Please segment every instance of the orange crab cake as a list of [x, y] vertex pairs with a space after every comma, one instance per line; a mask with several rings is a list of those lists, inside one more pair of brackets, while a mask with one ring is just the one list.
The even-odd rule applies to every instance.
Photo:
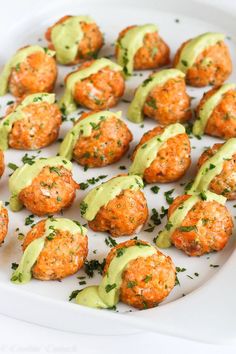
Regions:
[[3, 175], [5, 167], [4, 160], [4, 154], [2, 150], [0, 148], [0, 177]]
[[60, 156], [64, 156], [69, 159], [73, 159], [81, 165], [89, 167], [100, 167], [115, 163], [121, 159], [128, 150], [133, 137], [129, 129], [123, 120], [121, 119], [120, 112], [115, 113], [108, 111], [93, 111], [95, 112], [83, 113], [72, 129], [67, 134], [60, 147]]
[[200, 136], [205, 134], [222, 138], [227, 139], [236, 137], [236, 123], [235, 119], [236, 113], [236, 85], [234, 84], [228, 83], [221, 86], [215, 87], [205, 93], [199, 103], [196, 109], [196, 117], [197, 119], [193, 127], [193, 133]]
[[[87, 230], [81, 226], [78, 222], [63, 218], [48, 218], [37, 223], [26, 235], [22, 247], [24, 252], [20, 264], [13, 274], [11, 280], [16, 283], [25, 283], [29, 281], [31, 277], [41, 280], [51, 280], [62, 279], [77, 272], [83, 265], [88, 253], [88, 240], [86, 234]], [[26, 261], [31, 265], [30, 269], [27, 268]]]
[[186, 76], [179, 70], [175, 69], [166, 69], [150, 75], [137, 89], [128, 110], [127, 115], [128, 119], [135, 123], [139, 123], [142, 122], [145, 116], [153, 119], [164, 126], [178, 122], [184, 122], [192, 118], [191, 105], [191, 99], [187, 93], [184, 77]]
[[122, 68], [117, 64], [105, 58], [88, 61], [84, 63], [75, 71], [69, 74], [65, 79], [66, 90], [60, 102], [60, 106], [67, 114], [72, 112], [77, 109], [77, 106], [82, 106], [92, 110], [102, 110], [110, 108], [116, 105], [124, 93], [125, 85], [124, 78], [122, 74]]
[[72, 16], [66, 15], [59, 19], [57, 22], [46, 30], [45, 37], [49, 43], [49, 48], [56, 51], [56, 59], [60, 64], [69, 65], [73, 65], [78, 63], [82, 60], [88, 60], [96, 57], [103, 44], [103, 36], [99, 28], [92, 18], [88, 16]]
[[185, 195], [177, 197], [170, 206], [168, 212], [168, 221], [164, 230], [159, 235], [157, 238], [157, 246], [162, 247], [168, 247], [172, 244], [177, 248], [183, 251], [189, 256], [200, 256], [207, 253], [215, 251], [219, 251], [223, 249], [227, 243], [232, 233], [233, 225], [232, 217], [224, 204], [225, 202], [225, 198], [221, 198], [213, 193], [206, 191], [208, 192], [202, 192], [198, 195]]
[[217, 194], [225, 196], [228, 200], [232, 200], [236, 199], [236, 177], [235, 179], [236, 171], [236, 138], [231, 138], [225, 144], [219, 143], [215, 144], [203, 152], [198, 161], [198, 170], [199, 180], [198, 185], [204, 184], [204, 177], [208, 178], [207, 177], [207, 173], [212, 173], [208, 181], [208, 186], [209, 190]]
[[131, 235], [138, 231], [146, 223], [148, 216], [148, 211], [146, 199], [142, 191], [143, 185], [142, 179], [138, 176], [133, 176], [121, 175], [111, 179], [90, 191], [81, 203], [80, 207], [82, 216], [87, 220], [90, 228], [94, 231], [105, 232], [109, 232], [113, 237], [117, 237], [127, 235]]
[[[70, 161], [59, 157], [54, 157], [50, 158], [41, 158], [34, 161], [33, 165], [26, 164], [15, 171], [10, 178], [9, 182], [9, 186], [11, 194], [10, 202], [10, 206], [13, 211], [19, 211], [24, 206], [34, 214], [39, 216], [57, 213], [71, 205], [75, 197], [79, 185], [73, 180], [72, 173], [72, 165]], [[20, 175], [21, 181], [19, 178]]]
[[117, 40], [116, 49], [116, 55], [118, 62], [123, 68], [124, 72], [126, 76], [131, 76], [134, 69], [135, 70], [139, 70], [152, 69], [160, 67], [169, 64], [170, 60], [170, 50], [168, 46], [159, 35], [158, 30], [156, 25], [150, 24], [145, 25], [141, 26], [134, 25], [126, 28], [120, 32]]
[[9, 224], [8, 212], [6, 208], [4, 207], [3, 206], [2, 202], [0, 202], [0, 244], [3, 243], [8, 231], [8, 222]]
[[119, 300], [124, 303], [139, 309], [144, 309], [151, 308], [156, 306], [167, 297], [175, 285], [176, 276], [176, 272], [174, 264], [170, 257], [165, 255], [146, 242], [141, 240], [129, 240], [114, 247], [109, 253], [106, 258], [103, 276], [102, 280], [99, 286], [91, 286], [83, 289], [76, 297], [76, 302], [81, 305], [100, 308], [106, 308], [113, 307], [117, 304]]
[[232, 63], [229, 50], [224, 41], [225, 37], [222, 33], [212, 33], [208, 32], [200, 35], [183, 43], [177, 52], [174, 58], [173, 65], [174, 67], [183, 71], [186, 75], [186, 81], [188, 85], [199, 87], [210, 85], [221, 85], [228, 77], [231, 73], [232, 69]]
[[132, 164], [129, 170], [129, 174], [137, 174], [143, 177], [144, 180], [148, 183], [166, 183], [173, 182], [181, 178], [186, 172], [190, 165], [191, 161], [190, 153], [191, 151], [190, 142], [188, 136], [185, 132], [185, 128], [178, 123], [176, 123], [166, 128], [156, 127], [144, 134], [139, 143], [136, 147], [132, 156]]
[[31, 94], [41, 92], [52, 92], [57, 76], [57, 69], [56, 62], [54, 58], [54, 52], [43, 48], [37, 45], [27, 46], [18, 50], [5, 66], [0, 76], [0, 94], [1, 96], [7, 93], [8, 91], [16, 97], [22, 97]]
[[59, 108], [55, 102], [55, 94], [37, 93], [28, 96], [19, 103], [11, 106], [9, 108], [4, 119], [0, 123], [0, 133], [2, 138], [0, 142], [0, 148], [5, 150], [9, 147], [22, 150], [36, 150], [47, 146], [54, 142], [57, 138], [62, 120]]

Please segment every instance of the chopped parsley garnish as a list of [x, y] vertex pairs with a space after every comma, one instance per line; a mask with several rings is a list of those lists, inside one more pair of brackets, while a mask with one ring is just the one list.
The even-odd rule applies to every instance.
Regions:
[[147, 283], [152, 279], [152, 275], [146, 275], [144, 279], [144, 282]]
[[128, 281], [127, 286], [127, 288], [132, 288], [137, 285], [137, 282], [135, 281]]
[[18, 264], [14, 262], [11, 264], [11, 269], [16, 270], [17, 269], [19, 264]]
[[50, 172], [55, 172], [58, 176], [62, 176], [61, 175], [59, 168], [55, 167], [56, 166], [53, 166], [49, 167]]
[[80, 183], [80, 189], [83, 190], [87, 189], [90, 186], [88, 185], [93, 185], [100, 181], [101, 180], [107, 177], [107, 175], [101, 175], [96, 178], [94, 177], [89, 179], [85, 182]]
[[79, 285], [86, 285], [86, 281], [82, 280], [84, 281], [79, 281]]
[[107, 284], [105, 288], [106, 292], [108, 293], [115, 288], [116, 288], [117, 284], [116, 286], [116, 283], [112, 283], [114, 284]]
[[116, 251], [116, 257], [120, 257], [124, 255], [125, 249], [125, 247], [121, 247], [123, 248], [118, 248]]
[[160, 219], [159, 214], [155, 208], [152, 209], [152, 214], [150, 218], [150, 220], [152, 220], [154, 224], [155, 225], [159, 225], [161, 224], [161, 220]]
[[26, 227], [28, 225], [30, 225], [34, 223], [34, 215], [33, 214], [28, 216], [25, 218], [25, 223]]
[[176, 266], [176, 272], [185, 272], [186, 270], [186, 268], [183, 268]]
[[174, 199], [172, 196], [172, 194], [174, 191], [174, 189], [168, 191], [167, 190], [164, 194], [166, 200], [169, 205], [171, 205], [173, 203]]
[[88, 205], [86, 202], [82, 201], [80, 205], [80, 211], [82, 216], [85, 215], [86, 211], [87, 211]]
[[97, 271], [100, 275], [101, 273], [102, 275], [105, 264], [105, 259], [100, 263], [98, 260], [94, 259], [89, 261], [87, 259], [85, 262], [84, 267], [85, 272], [88, 276], [90, 278], [94, 276], [94, 272]]
[[9, 168], [13, 171], [14, 171], [19, 168], [18, 167], [16, 164], [10, 162], [9, 164], [8, 162], [8, 166], [7, 164], [8, 168]]
[[158, 194], [158, 193], [160, 189], [160, 187], [158, 186], [154, 186], [150, 188], [151, 190], [154, 194]]
[[142, 84], [143, 87], [145, 87], [148, 83], [152, 81], [153, 79], [154, 78], [150, 77], [146, 79], [145, 79]]
[[181, 60], [181, 62], [186, 68], [188, 66], [188, 62], [185, 60]]
[[210, 267], [214, 268], [218, 268], [219, 266], [220, 265], [216, 265], [210, 264]]
[[197, 226], [195, 225], [191, 225], [189, 226], [182, 226], [178, 227], [178, 230], [182, 232], [186, 232], [197, 231]]
[[72, 291], [72, 292], [69, 297], [69, 301], [70, 301], [75, 298], [77, 298], [75, 297], [79, 294], [78, 293], [82, 291], [82, 289], [80, 290], [76, 290]]
[[35, 162], [36, 156], [32, 155], [34, 156], [29, 156], [27, 152], [22, 158], [21, 161], [24, 163], [22, 164], [26, 164], [33, 165]]
[[146, 101], [146, 104], [150, 107], [154, 109], [157, 109], [156, 101], [155, 98], [151, 97]]
[[117, 244], [116, 240], [114, 239], [110, 236], [108, 236], [105, 240], [106, 245], [112, 248], [113, 246], [114, 248]]
[[203, 191], [199, 194], [200, 198], [204, 201], [207, 200], [207, 196], [205, 192]]

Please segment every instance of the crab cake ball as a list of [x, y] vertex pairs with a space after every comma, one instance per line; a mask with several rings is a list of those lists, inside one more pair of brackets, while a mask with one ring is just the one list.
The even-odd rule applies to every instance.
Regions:
[[3, 175], [5, 167], [4, 160], [4, 155], [2, 150], [0, 150], [0, 177]]
[[108, 232], [114, 237], [117, 237], [127, 235], [132, 235], [140, 229], [146, 221], [148, 217], [148, 211], [146, 199], [141, 189], [144, 186], [141, 178], [137, 176], [132, 176], [120, 175], [122, 176], [115, 177], [90, 191], [82, 202], [80, 206], [82, 216], [88, 221], [88, 225], [93, 231]]
[[[34, 214], [39, 216], [57, 213], [71, 205], [76, 195], [76, 190], [80, 186], [73, 180], [72, 173], [72, 165], [68, 160], [57, 157], [35, 160], [34, 165], [25, 165], [17, 169], [10, 178], [9, 182], [9, 186], [11, 194], [10, 204], [12, 211], [18, 211], [24, 206]], [[22, 181], [19, 180], [18, 176], [22, 177]]]
[[87, 60], [96, 57], [103, 44], [103, 37], [99, 28], [92, 18], [88, 16], [64, 16], [56, 22], [53, 26], [49, 27], [45, 35], [46, 38], [49, 43], [49, 48], [56, 51], [56, 58], [59, 63], [67, 65], [72, 65], [76, 64], [82, 60]]
[[219, 137], [225, 139], [236, 137], [236, 122], [235, 118], [236, 114], [236, 84], [225, 84], [219, 87], [215, 87], [205, 93], [199, 103], [196, 110], [196, 115], [197, 119], [193, 127], [193, 133], [196, 135], [208, 134], [209, 135]]
[[[222, 149], [224, 146], [225, 148], [227, 143], [223, 144], [218, 143], [214, 144], [212, 148], [209, 148], [203, 152], [198, 161], [198, 167], [199, 171], [202, 166], [207, 166], [205, 167], [211, 166], [212, 171], [217, 168], [217, 163], [215, 164], [212, 158], [217, 156], [217, 151], [219, 155], [221, 151], [223, 160], [221, 164], [221, 171], [214, 176], [211, 180], [208, 188], [213, 192], [217, 194], [225, 196], [228, 200], [232, 200], [236, 199], [236, 149], [232, 152], [231, 156], [226, 158], [224, 152]], [[236, 148], [236, 139], [231, 139], [227, 142], [234, 140], [234, 144]]]
[[191, 100], [186, 91], [186, 87], [184, 78], [185, 76], [180, 70], [174, 69], [166, 69], [153, 74], [148, 78], [139, 86], [129, 107], [127, 114], [128, 119], [136, 123], [142, 122], [145, 116], [152, 118], [162, 125], [167, 125], [178, 122], [184, 122], [190, 119], [192, 115], [190, 106]]
[[2, 202], [0, 202], [0, 244], [3, 243], [4, 240], [7, 234], [8, 230], [8, 224], [9, 220], [8, 217], [8, 213], [7, 209], [3, 207]]
[[139, 70], [152, 69], [160, 67], [169, 64], [170, 58], [169, 59], [170, 51], [168, 46], [159, 35], [158, 30], [156, 26], [152, 24], [149, 25], [137, 26], [138, 25], [130, 26], [121, 31], [118, 37], [116, 48], [116, 56], [119, 64], [123, 66], [123, 69], [126, 76], [132, 75], [133, 70]]
[[57, 76], [57, 69], [55, 60], [53, 57], [55, 53], [49, 50], [45, 51], [42, 47], [35, 45], [33, 46], [28, 46], [18, 50], [16, 53], [5, 66], [0, 76], [0, 94], [1, 96], [7, 93], [8, 91], [16, 97], [20, 97], [34, 93], [41, 92], [52, 92]]
[[[175, 284], [176, 273], [174, 264], [169, 256], [166, 256], [157, 250], [153, 255], [146, 257], [141, 256], [134, 259], [129, 262], [122, 274], [122, 282], [120, 288], [120, 301], [136, 308], [141, 309], [151, 308], [156, 306], [168, 296]], [[124, 250], [135, 245], [149, 245], [143, 241], [129, 240], [116, 246], [111, 250], [106, 258], [104, 270], [105, 275], [109, 270], [109, 266], [112, 260]]]
[[137, 174], [143, 177], [144, 180], [148, 183], [166, 183], [173, 182], [181, 178], [186, 172], [190, 165], [191, 161], [190, 153], [191, 149], [190, 142], [188, 136], [185, 132], [185, 128], [178, 123], [177, 123], [165, 128], [157, 127], [145, 133], [136, 147], [132, 156], [132, 164], [129, 170], [129, 174]]
[[129, 144], [132, 140], [132, 134], [125, 123], [122, 121], [120, 112], [116, 113], [108, 111], [98, 111], [100, 112], [83, 113], [72, 129], [67, 134], [60, 148], [60, 155], [68, 158], [69, 159], [73, 158], [75, 160], [81, 165], [89, 167], [102, 167], [116, 162], [122, 158], [129, 148]]
[[9, 147], [22, 150], [33, 150], [40, 149], [53, 143], [58, 137], [60, 126], [62, 121], [61, 116], [61, 112], [55, 102], [55, 95], [53, 94], [40, 93], [27, 96], [20, 104], [9, 107], [7, 114], [0, 124], [0, 132], [2, 139], [0, 143], [0, 148], [5, 149]]
[[[22, 246], [24, 254], [17, 269], [13, 273], [11, 280], [16, 283], [25, 283], [29, 281], [32, 276], [37, 279], [44, 280], [52, 280], [64, 278], [77, 272], [83, 265], [88, 253], [88, 242], [86, 234], [87, 230], [78, 223], [68, 219], [62, 218], [48, 218], [37, 223], [26, 235]], [[31, 264], [31, 269], [28, 269], [27, 264]]]
[[232, 64], [230, 54], [227, 46], [224, 42], [225, 35], [218, 33], [205, 33], [203, 34], [183, 43], [177, 52], [174, 59], [173, 66], [183, 71], [186, 75], [186, 81], [188, 85], [199, 87], [210, 85], [221, 85], [228, 77], [232, 70]]
[[66, 113], [70, 113], [77, 109], [77, 106], [82, 106], [92, 110], [103, 110], [115, 106], [124, 93], [125, 85], [122, 73], [122, 67], [105, 58], [86, 62], [80, 66], [77, 70], [68, 75], [65, 79], [66, 90], [60, 102], [60, 106]]
[[[201, 195], [201, 196], [187, 213], [187, 215], [181, 221], [180, 225], [175, 229], [171, 235], [171, 243], [175, 245], [175, 247], [183, 251], [190, 256], [200, 256], [206, 253], [223, 250], [232, 233], [233, 223], [232, 217], [226, 207], [215, 199], [206, 198], [206, 193]], [[168, 215], [169, 222], [172, 215], [178, 207], [184, 208], [184, 202], [191, 198], [191, 195], [184, 195], [176, 198], [169, 208]]]

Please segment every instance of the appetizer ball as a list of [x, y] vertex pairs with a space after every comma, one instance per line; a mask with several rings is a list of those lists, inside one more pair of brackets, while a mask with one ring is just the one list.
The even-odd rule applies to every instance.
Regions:
[[[109, 232], [113, 237], [126, 236], [137, 233], [147, 220], [148, 216], [148, 209], [146, 200], [144, 194], [140, 189], [143, 188], [142, 178], [135, 176], [131, 176], [121, 175], [110, 180], [102, 184], [91, 191], [88, 194], [80, 205], [82, 215], [88, 220], [88, 224], [91, 229], [96, 232]], [[95, 212], [91, 211], [95, 207]]]
[[[52, 144], [58, 137], [60, 126], [62, 122], [61, 112], [55, 101], [55, 94], [35, 94], [30, 96], [27, 96], [27, 101], [32, 96], [32, 100], [28, 104], [24, 104], [24, 99], [19, 105], [15, 104], [11, 107], [9, 107], [7, 114], [5, 118], [6, 120], [11, 117], [11, 113], [14, 113], [18, 111], [21, 116], [20, 119], [14, 121], [8, 135], [8, 146], [15, 149], [24, 150], [37, 150]], [[47, 102], [44, 98], [51, 99], [51, 102]], [[0, 133], [1, 131], [1, 125], [0, 127]], [[3, 124], [4, 126], [4, 119]]]
[[[83, 113], [73, 128], [78, 129], [80, 124], [82, 132], [87, 124], [91, 130], [90, 135], [79, 134], [72, 151], [72, 158], [80, 164], [80, 165], [90, 167], [102, 167], [116, 162], [122, 158], [129, 148], [129, 144], [132, 140], [132, 134], [125, 123], [119, 118], [118, 114], [108, 111], [103, 111], [99, 112], [95, 112]], [[64, 143], [61, 144], [60, 154], [62, 157], [64, 150], [65, 152]], [[96, 119], [97, 115], [99, 120], [97, 124], [93, 118], [94, 117]], [[68, 133], [75, 134], [73, 129]]]
[[[135, 70], [139, 70], [152, 69], [160, 67], [169, 64], [170, 60], [170, 50], [167, 44], [161, 38], [158, 33], [157, 27], [154, 25], [148, 25], [140, 26], [134, 25], [126, 28], [120, 32], [118, 38], [116, 48], [116, 56], [120, 65], [123, 61], [124, 69], [124, 73], [129, 76], [133, 73], [128, 69], [129, 63], [127, 62], [132, 61], [131, 67]], [[137, 43], [137, 39], [141, 34], [142, 41], [139, 45], [135, 44], [136, 45], [134, 53], [131, 54], [135, 42]]]
[[186, 73], [186, 81], [188, 85], [199, 87], [210, 85], [221, 85], [228, 77], [232, 70], [232, 64], [228, 47], [227, 46], [224, 41], [225, 36], [218, 33], [204, 33], [204, 34], [184, 42], [178, 50], [174, 58], [173, 66], [181, 70]]
[[144, 115], [151, 118], [155, 120], [160, 124], [165, 126], [171, 124], [178, 122], [182, 123], [188, 121], [192, 116], [191, 107], [190, 109], [191, 101], [190, 97], [186, 91], [186, 87], [184, 78], [176, 77], [177, 78], [170, 79], [162, 86], [156, 86], [148, 95], [145, 102], [143, 107], [143, 111]]
[[[110, 108], [116, 105], [124, 93], [125, 85], [124, 79], [121, 72], [113, 69], [108, 66], [106, 66], [92, 74], [82, 80], [78, 80], [75, 84], [73, 92], [73, 98], [77, 105], [85, 107], [92, 110], [101, 110]], [[69, 77], [73, 74], [86, 69], [92, 66], [95, 61], [91, 60], [86, 62], [79, 67], [78, 70], [68, 75], [65, 80], [66, 85]]]
[[4, 95], [8, 91], [16, 97], [22, 97], [33, 93], [42, 92], [52, 92], [57, 76], [57, 68], [55, 59], [53, 57], [54, 53], [46, 50], [39, 46], [28, 46], [19, 50], [11, 60], [6, 65], [0, 77], [0, 95]]
[[[188, 136], [185, 132], [185, 128], [177, 123], [177, 128], [179, 125], [182, 129], [163, 141], [163, 144], [157, 147], [153, 154], [153, 159], [149, 161], [150, 155], [148, 147], [148, 143], [152, 144], [154, 140], [162, 139], [161, 136], [165, 131], [165, 129], [159, 126], [145, 133], [136, 147], [131, 158], [133, 162], [128, 173], [134, 174], [133, 173], [141, 174], [146, 183], [168, 183], [176, 181], [184, 175], [188, 169], [191, 163], [191, 155], [190, 157], [191, 149], [190, 142]], [[144, 156], [139, 156], [147, 153], [146, 159]], [[141, 162], [139, 165], [139, 158]], [[140, 157], [144, 160], [143, 162]]]
[[72, 173], [63, 167], [60, 166], [55, 168], [45, 166], [42, 170], [33, 180], [31, 184], [20, 192], [19, 197], [20, 200], [23, 205], [34, 214], [40, 216], [48, 214], [52, 214], [60, 212], [61, 210], [70, 206], [75, 198], [76, 190], [80, 186], [72, 179]]
[[[175, 246], [177, 248], [183, 251], [190, 256], [200, 256], [206, 253], [223, 250], [232, 233], [233, 225], [233, 221], [229, 212], [225, 206], [214, 200], [209, 201], [207, 200], [200, 200], [189, 211], [179, 227], [175, 230], [171, 236], [171, 241]], [[192, 196], [188, 195], [184, 195], [176, 198], [169, 208], [168, 219], [179, 205]]]
[[0, 202], [0, 244], [3, 243], [8, 231], [8, 221], [9, 223], [8, 217], [8, 213], [7, 209], [3, 207], [2, 202]]
[[5, 167], [4, 160], [4, 155], [2, 150], [0, 150], [0, 177], [3, 175]]
[[[215, 87], [205, 93], [199, 103], [196, 109], [196, 114], [197, 120], [193, 127], [193, 131], [195, 135], [201, 135], [204, 133], [213, 136], [219, 137], [224, 139], [228, 139], [236, 136], [236, 122], [235, 118], [236, 112], [236, 84], [226, 84], [219, 87]], [[197, 126], [201, 120], [201, 116], [204, 116], [204, 111], [208, 111], [209, 105], [211, 106], [211, 110], [209, 111], [201, 129], [199, 133]]]
[[[122, 275], [122, 282], [120, 288], [120, 295], [119, 297], [122, 302], [139, 309], [144, 309], [151, 308], [156, 306], [167, 297], [175, 285], [176, 273], [174, 264], [170, 257], [165, 255], [156, 249], [156, 253], [147, 257], [139, 257], [129, 262]], [[119, 252], [125, 248], [126, 248], [140, 244], [148, 245], [145, 241], [129, 240], [114, 247], [107, 256], [104, 270], [104, 274], [106, 274], [109, 268], [110, 263]]]
[[[225, 158], [221, 172], [214, 177], [210, 182], [209, 189], [213, 192], [217, 194], [225, 196], [228, 200], [232, 200], [236, 199], [236, 150], [231, 158]], [[203, 152], [198, 161], [198, 170], [207, 161], [216, 154], [216, 153], [224, 144], [218, 143], [214, 144], [212, 148], [209, 148]], [[215, 165], [212, 164], [213, 170]]]
[[[56, 221], [55, 223], [55, 230], [53, 231], [53, 235], [49, 235], [45, 240], [44, 246], [31, 270], [34, 278], [42, 280], [49, 280], [62, 279], [77, 272], [83, 265], [88, 253], [88, 243], [87, 236], [80, 232], [73, 233], [68, 230], [60, 229], [61, 228], [56, 229]], [[45, 232], [45, 226], [46, 220], [42, 220], [35, 225], [25, 236], [22, 248], [24, 252], [30, 244], [31, 242], [43, 236]], [[59, 218], [54, 220], [60, 220]]]
[[186, 87], [184, 78], [185, 76], [180, 70], [174, 69], [165, 69], [167, 70], [162, 70], [149, 76], [137, 89], [133, 99], [128, 109], [127, 116], [130, 121], [137, 123], [143, 122], [144, 116], [152, 118], [162, 125], [167, 125], [178, 122], [184, 122], [192, 117], [192, 115], [190, 106], [191, 100], [186, 91]]
[[53, 26], [49, 27], [45, 35], [46, 38], [49, 43], [49, 48], [56, 51], [56, 58], [59, 63], [67, 65], [73, 65], [78, 63], [82, 60], [88, 60], [96, 57], [103, 44], [103, 36], [97, 24], [88, 16], [69, 16], [67, 15], [58, 20]]
[[11, 194], [10, 201], [10, 206], [13, 212], [21, 210], [24, 206], [34, 214], [39, 216], [57, 213], [71, 205], [75, 197], [76, 191], [80, 186], [73, 180], [72, 173], [72, 165], [70, 161], [64, 158], [58, 157], [53, 157], [51, 158], [41, 158], [34, 160], [33, 164], [26, 164], [14, 171], [9, 180], [9, 189]]

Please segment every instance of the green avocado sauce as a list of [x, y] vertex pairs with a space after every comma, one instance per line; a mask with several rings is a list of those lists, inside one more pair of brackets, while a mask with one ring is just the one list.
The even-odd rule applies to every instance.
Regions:
[[111, 70], [118, 71], [122, 71], [122, 67], [106, 58], [102, 58], [96, 60], [88, 67], [82, 70], [77, 71], [69, 75], [66, 81], [66, 85], [65, 92], [61, 99], [60, 98], [59, 104], [60, 108], [64, 110], [67, 114], [71, 113], [77, 109], [77, 106], [74, 100], [73, 96], [74, 90], [76, 83], [85, 79], [98, 72], [106, 67], [110, 68]]
[[[37, 45], [33, 45], [25, 48], [23, 48], [17, 51], [15, 55], [8, 61], [4, 67], [4, 68], [0, 75], [0, 96], [2, 96], [6, 94], [8, 90], [8, 83], [11, 72], [13, 68], [17, 69], [19, 65], [20, 64], [25, 61], [28, 56], [38, 51], [45, 52], [44, 48], [41, 47]], [[54, 56], [56, 52], [47, 49], [47, 55], [52, 56]]]
[[70, 161], [62, 157], [56, 156], [57, 157], [45, 158], [41, 158], [36, 160], [32, 165], [26, 164], [16, 169], [9, 179], [9, 188], [11, 196], [10, 197], [10, 207], [12, 211], [17, 211], [22, 210], [23, 206], [18, 197], [20, 192], [31, 184], [33, 180], [41, 171], [45, 166], [54, 167], [62, 166], [71, 172], [72, 168], [72, 165]]
[[120, 248], [120, 252], [113, 258], [108, 268], [107, 272], [104, 276], [99, 286], [91, 286], [84, 289], [76, 295], [76, 303], [84, 306], [96, 308], [110, 308], [114, 306], [118, 303], [119, 299], [119, 292], [122, 282], [122, 275], [127, 266], [131, 261], [141, 257], [145, 258], [156, 254], [156, 250], [153, 246], [140, 244], [124, 248]]
[[[178, 206], [169, 218], [164, 230], [160, 232], [158, 236], [156, 241], [156, 245], [161, 248], [169, 248], [171, 245], [171, 236], [178, 227], [180, 227], [183, 221], [187, 215], [190, 210], [192, 209], [195, 204], [202, 200], [203, 200], [201, 194], [196, 194], [192, 195], [186, 200]], [[224, 205], [225, 204], [226, 198], [223, 197], [215, 194], [207, 190], [204, 194], [204, 200], [207, 201], [211, 201], [213, 200], [218, 202]]]
[[55, 94], [41, 93], [37, 93], [28, 96], [19, 104], [13, 112], [8, 115], [2, 120], [0, 122], [0, 149], [4, 151], [8, 149], [8, 136], [12, 129], [13, 124], [17, 121], [20, 120], [24, 119], [24, 116], [23, 109], [27, 106], [31, 104], [37, 104], [42, 102], [46, 102], [52, 105], [55, 101]]
[[134, 57], [136, 53], [143, 45], [143, 41], [146, 34], [149, 33], [157, 32], [158, 30], [157, 26], [153, 24], [145, 24], [147, 25], [137, 26], [128, 30], [124, 36], [124, 37], [118, 40], [117, 44], [119, 47], [117, 62], [123, 67], [123, 71], [126, 78], [132, 75], [133, 69]]
[[138, 88], [135, 93], [135, 95], [128, 109], [127, 118], [131, 121], [135, 123], [141, 123], [144, 118], [143, 111], [143, 107], [148, 96], [152, 89], [158, 86], [163, 86], [168, 80], [179, 77], [184, 78], [185, 76], [180, 70], [174, 69], [167, 69], [156, 73], [151, 76], [144, 81]]
[[184, 126], [178, 123], [167, 126], [164, 131], [160, 134], [155, 136], [140, 146], [136, 152], [133, 162], [129, 169], [129, 175], [139, 175], [143, 177], [145, 170], [149, 167], [156, 157], [158, 152], [166, 142], [169, 139], [177, 135], [185, 133], [185, 129]]
[[91, 190], [87, 195], [82, 202], [80, 207], [81, 209], [81, 213], [85, 219], [89, 221], [93, 220], [98, 212], [102, 206], [104, 206], [118, 195], [124, 190], [129, 189], [134, 190], [138, 190], [143, 188], [143, 183], [142, 179], [138, 176], [132, 175], [134, 176], [119, 176], [112, 179]]
[[208, 32], [200, 35], [190, 40], [184, 47], [181, 52], [179, 60], [176, 66], [176, 68], [180, 70], [184, 73], [186, 74], [189, 68], [191, 68], [194, 64], [197, 58], [206, 48], [214, 45], [218, 42], [220, 41], [224, 41], [225, 35], [220, 33], [216, 33]]
[[236, 138], [232, 138], [222, 145], [218, 151], [203, 164], [199, 170], [190, 190], [189, 189], [188, 194], [191, 194], [208, 190], [209, 186], [211, 182], [216, 176], [220, 174], [223, 168], [224, 163], [227, 159], [231, 159], [234, 154], [236, 154]]
[[204, 134], [204, 131], [207, 124], [208, 120], [216, 107], [219, 104], [223, 97], [225, 93], [236, 88], [236, 84], [224, 84], [206, 101], [200, 110], [199, 115], [193, 126], [193, 134], [197, 136], [200, 136]]
[[84, 37], [84, 33], [81, 27], [81, 22], [90, 23], [94, 22], [91, 17], [87, 16], [73, 16], [58, 24], [53, 27], [51, 34], [51, 39], [53, 44], [55, 48], [57, 61], [62, 64], [68, 64], [73, 61], [74, 61], [77, 55], [78, 51], [78, 46], [80, 42]]
[[73, 155], [73, 150], [77, 141], [78, 140], [80, 136], [86, 137], [90, 136], [94, 128], [97, 129], [99, 124], [110, 117], [115, 116], [119, 119], [121, 118], [121, 112], [116, 112], [116, 113], [109, 111], [101, 111], [90, 115], [84, 119], [75, 124], [73, 128], [69, 130], [60, 146], [59, 153], [60, 156], [65, 157], [70, 160], [72, 159]]
[[31, 271], [39, 256], [44, 247], [45, 242], [47, 238], [51, 240], [56, 236], [56, 230], [65, 231], [69, 231], [72, 235], [79, 233], [86, 236], [87, 229], [82, 226], [78, 223], [66, 218], [48, 218], [46, 221], [44, 234], [40, 237], [32, 241], [26, 248], [24, 252], [18, 267], [12, 274], [11, 281], [16, 284], [24, 284], [30, 281], [32, 276], [32, 272]]

